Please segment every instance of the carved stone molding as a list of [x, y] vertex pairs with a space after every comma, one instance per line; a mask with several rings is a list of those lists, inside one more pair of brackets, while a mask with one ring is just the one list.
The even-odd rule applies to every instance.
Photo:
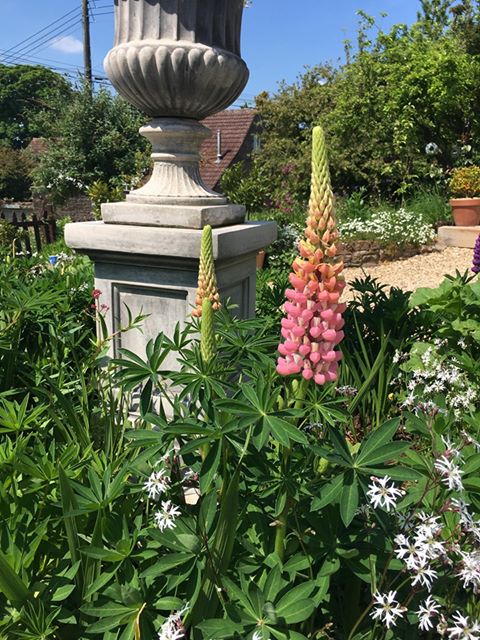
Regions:
[[182, 117], [200, 120], [229, 106], [241, 93], [248, 79], [248, 68], [240, 56], [240, 32], [243, 4], [243, 0], [115, 0], [116, 30], [115, 45], [105, 58], [105, 69], [116, 90], [138, 108], [153, 117]]

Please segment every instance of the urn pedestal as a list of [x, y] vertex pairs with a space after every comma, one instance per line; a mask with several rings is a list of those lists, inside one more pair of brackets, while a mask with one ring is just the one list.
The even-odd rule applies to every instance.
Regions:
[[[139, 130], [152, 144], [153, 172], [147, 184], [129, 194], [124, 202], [102, 204], [102, 222], [66, 225], [65, 236], [68, 246], [90, 256], [95, 264], [95, 287], [103, 292], [101, 302], [110, 308], [105, 320], [109, 329], [115, 336], [110, 355], [118, 355], [118, 348], [125, 347], [144, 357], [145, 344], [161, 332], [171, 335], [176, 324], [185, 320], [193, 308], [198, 275], [201, 230], [207, 223], [214, 227], [214, 251], [220, 296], [238, 305], [238, 317], [254, 316], [256, 253], [276, 238], [275, 223], [244, 223], [245, 208], [231, 203], [202, 183], [199, 170], [201, 143], [211, 132], [198, 121], [229, 106], [240, 94], [248, 80], [248, 70], [240, 55], [240, 32], [244, 0], [115, 0], [115, 45], [105, 58], [105, 68], [116, 90], [132, 104], [145, 112], [152, 120]], [[133, 315], [147, 314], [142, 331], [119, 332], [127, 316], [127, 307]]]
[[[106, 317], [107, 327], [112, 335], [117, 334], [110, 348], [111, 357], [119, 357], [119, 349], [123, 347], [143, 356], [147, 342], [161, 331], [172, 336], [177, 322], [183, 323], [195, 306], [201, 238], [201, 230], [121, 225], [108, 225], [100, 221], [65, 225], [65, 238], [68, 246], [89, 256], [95, 264], [95, 288], [101, 291], [101, 302], [109, 307]], [[223, 301], [229, 300], [238, 307], [235, 312], [238, 317], [246, 318], [255, 316], [256, 258], [259, 249], [273, 241], [276, 236], [276, 225], [272, 222], [253, 222], [213, 230], [213, 246], [218, 288]], [[123, 333], [118, 330], [127, 324], [128, 310], [134, 315], [147, 313], [142, 332], [135, 330]], [[165, 367], [175, 367], [175, 361], [168, 361]]]

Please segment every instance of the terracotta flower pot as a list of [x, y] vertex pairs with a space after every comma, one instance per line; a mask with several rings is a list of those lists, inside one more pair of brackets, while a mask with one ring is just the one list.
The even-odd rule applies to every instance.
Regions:
[[480, 222], [480, 198], [459, 198], [457, 199], [451, 199], [450, 204], [452, 207], [453, 218], [456, 226], [477, 226]]
[[261, 250], [257, 253], [256, 258], [256, 268], [259, 269], [263, 269], [265, 260], [265, 255], [266, 255], [264, 250]]

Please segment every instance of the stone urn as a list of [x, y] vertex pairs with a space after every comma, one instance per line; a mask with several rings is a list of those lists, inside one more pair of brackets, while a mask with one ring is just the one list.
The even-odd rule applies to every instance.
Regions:
[[[150, 182], [127, 195], [127, 203], [147, 205], [202, 206], [223, 206], [227, 200], [204, 185], [199, 174], [200, 145], [212, 133], [198, 121], [228, 107], [241, 93], [248, 79], [248, 69], [240, 54], [240, 34], [244, 0], [115, 0], [115, 45], [105, 58], [105, 69], [113, 85], [126, 100], [154, 119], [139, 131], [152, 143], [154, 166]], [[127, 211], [117, 206], [105, 205], [102, 211], [105, 222], [170, 225], [167, 211], [139, 208]], [[230, 219], [226, 211], [217, 216], [219, 224], [240, 222], [238, 208], [235, 214], [230, 210]], [[201, 226], [206, 220], [198, 221], [198, 215], [193, 226]], [[208, 223], [216, 226], [216, 222], [209, 219]]]

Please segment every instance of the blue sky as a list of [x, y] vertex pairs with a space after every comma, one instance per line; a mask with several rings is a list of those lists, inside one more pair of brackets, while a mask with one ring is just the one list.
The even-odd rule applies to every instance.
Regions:
[[[420, 4], [418, 0], [260, 0], [253, 0], [253, 5], [245, 11], [242, 39], [242, 55], [250, 69], [251, 77], [242, 97], [250, 100], [263, 89], [274, 93], [281, 79], [291, 83], [306, 67], [327, 61], [335, 63], [343, 59], [343, 41], [347, 38], [355, 38], [357, 19], [356, 11], [361, 8], [378, 19], [385, 29], [393, 23], [414, 21]], [[80, 7], [82, 0], [0, 0], [0, 59], [22, 62], [37, 62], [49, 60], [50, 64], [73, 72], [82, 66]], [[93, 68], [98, 75], [103, 75], [103, 58], [112, 45], [113, 33], [113, 0], [90, 0], [94, 16], [92, 32]], [[51, 27], [58, 32], [44, 31], [31, 40], [31, 35], [68, 13], [66, 18]], [[13, 53], [4, 53], [13, 47], [16, 58], [12, 57]], [[388, 13], [387, 19], [379, 17], [382, 12]]]

